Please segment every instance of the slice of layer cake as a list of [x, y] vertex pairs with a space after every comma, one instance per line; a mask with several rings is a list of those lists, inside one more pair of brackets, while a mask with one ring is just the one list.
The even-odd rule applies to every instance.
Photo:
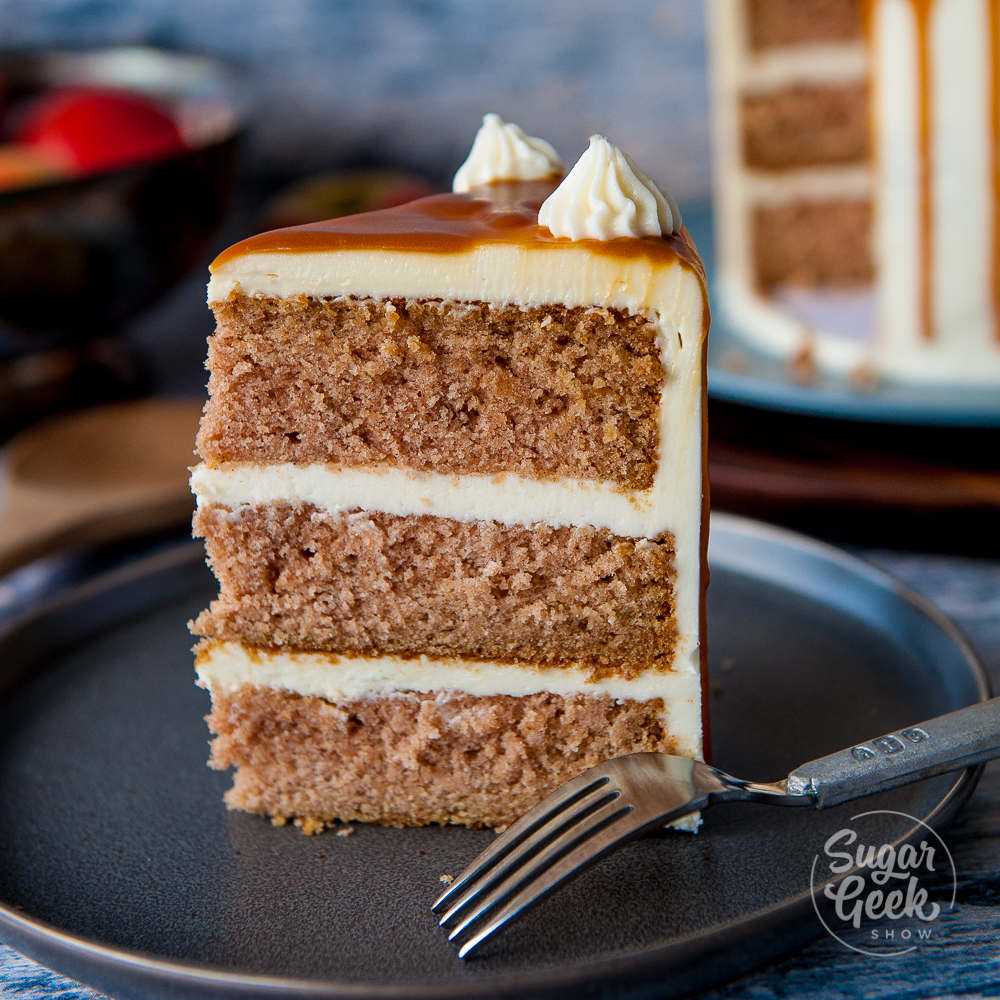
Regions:
[[229, 806], [279, 817], [411, 825], [435, 822], [495, 826], [507, 824], [565, 780], [608, 757], [648, 750], [702, 754], [704, 542], [704, 347], [708, 322], [703, 267], [673, 205], [620, 151], [598, 136], [566, 179], [552, 147], [489, 115], [451, 192], [400, 207], [256, 236], [225, 251], [213, 264], [208, 297], [219, 324], [209, 346], [210, 392], [198, 439], [196, 534], [203, 536], [221, 594], [196, 622], [198, 681], [211, 692], [212, 765], [237, 768]]

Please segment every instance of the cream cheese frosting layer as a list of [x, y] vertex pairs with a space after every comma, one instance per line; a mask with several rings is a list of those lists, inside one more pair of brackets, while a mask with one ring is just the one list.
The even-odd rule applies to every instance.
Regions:
[[310, 504], [335, 514], [358, 509], [404, 516], [429, 514], [460, 521], [488, 520], [510, 525], [544, 523], [554, 525], [593, 525], [623, 537], [654, 538], [669, 530], [696, 501], [694, 497], [671, 496], [669, 503], [654, 504], [654, 490], [623, 492], [611, 483], [564, 478], [551, 480], [533, 479], [510, 473], [452, 475], [385, 466], [344, 468], [317, 463], [311, 465], [230, 463], [213, 466], [203, 463], [192, 470], [191, 485], [200, 505], [254, 506], [284, 502]]
[[859, 200], [871, 198], [875, 190], [875, 180], [872, 169], [866, 165], [794, 168], [775, 172], [746, 169], [742, 178], [744, 197], [752, 204], [777, 205], [798, 201], [826, 201], [836, 199], [854, 199]]
[[800, 85], [834, 85], [864, 81], [869, 71], [869, 59], [864, 44], [859, 42], [801, 44], [757, 53], [747, 53], [739, 72], [743, 93], [763, 93]]
[[570, 307], [591, 306], [659, 316], [669, 314], [697, 346], [707, 331], [704, 321], [704, 291], [699, 277], [681, 260], [666, 263], [641, 256], [626, 257], [598, 254], [582, 244], [540, 248], [514, 244], [483, 244], [461, 252], [447, 253], [366, 249], [336, 251], [254, 252], [226, 260], [214, 268], [208, 287], [208, 304], [224, 301], [231, 293], [275, 297], [305, 296], [318, 298], [343, 296], [436, 299], [520, 305], [531, 308], [556, 303]]
[[199, 685], [211, 691], [230, 693], [244, 685], [256, 685], [339, 702], [388, 696], [404, 692], [454, 692], [482, 697], [503, 695], [517, 697], [546, 693], [567, 697], [579, 695], [604, 696], [620, 701], [649, 701], [663, 698], [665, 722], [681, 753], [701, 756], [701, 684], [698, 672], [650, 673], [634, 679], [606, 678], [590, 681], [585, 668], [567, 667], [540, 669], [527, 664], [504, 664], [455, 658], [439, 659], [425, 656], [407, 658], [391, 655], [368, 657], [312, 652], [263, 649], [230, 640], [207, 642], [198, 649], [196, 667]]

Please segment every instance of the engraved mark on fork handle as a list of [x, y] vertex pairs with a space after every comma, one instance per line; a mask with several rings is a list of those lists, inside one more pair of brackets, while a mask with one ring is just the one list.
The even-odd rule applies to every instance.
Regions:
[[925, 730], [918, 727], [913, 727], [899, 731], [898, 735], [888, 734], [875, 739], [868, 744], [857, 745], [850, 750], [851, 755], [857, 762], [865, 762], [874, 758], [877, 754], [890, 755], [905, 751], [907, 743], [916, 744], [928, 741], [931, 737]]

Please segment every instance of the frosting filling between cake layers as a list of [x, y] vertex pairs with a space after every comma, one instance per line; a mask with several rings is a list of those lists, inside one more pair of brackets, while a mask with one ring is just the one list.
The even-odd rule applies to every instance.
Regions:
[[744, 92], [767, 92], [799, 84], [855, 82], [864, 79], [868, 71], [868, 54], [860, 42], [816, 42], [780, 49], [768, 50], [750, 55], [742, 68], [742, 81]]
[[755, 205], [778, 205], [800, 201], [825, 201], [839, 199], [867, 200], [872, 197], [874, 190], [874, 180], [870, 166], [853, 164], [848, 166], [815, 166], [787, 169], [778, 172], [750, 169], [746, 170], [742, 179], [747, 200]]
[[[649, 674], [629, 679], [612, 676], [591, 680], [586, 669], [567, 667], [541, 669], [525, 664], [501, 664], [461, 658], [403, 657], [394, 655], [364, 656], [257, 648], [237, 641], [209, 640], [198, 646], [196, 668], [200, 685], [212, 691], [230, 693], [245, 685], [267, 687], [327, 699], [335, 704], [365, 698], [379, 698], [407, 692], [459, 692], [482, 698], [503, 695], [522, 697], [538, 693], [572, 696], [609, 697], [617, 701], [651, 702], [663, 698], [665, 724], [681, 743], [687, 734], [699, 732], [701, 707], [699, 675], [678, 672]], [[696, 745], [686, 746], [682, 751], [697, 755]]]
[[428, 514], [459, 520], [489, 520], [504, 524], [592, 525], [628, 538], [655, 538], [672, 529], [672, 523], [683, 516], [683, 499], [665, 495], [675, 487], [666, 476], [649, 491], [624, 491], [612, 483], [565, 478], [547, 480], [533, 479], [511, 473], [452, 475], [385, 466], [374, 468], [342, 468], [319, 463], [300, 465], [292, 463], [224, 463], [215, 467], [202, 463], [192, 471], [191, 484], [200, 505], [220, 505], [232, 508], [282, 502], [309, 504], [328, 512], [377, 511], [403, 516]]

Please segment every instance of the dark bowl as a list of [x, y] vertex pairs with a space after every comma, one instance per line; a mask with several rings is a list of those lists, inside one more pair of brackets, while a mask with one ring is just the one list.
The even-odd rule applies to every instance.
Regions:
[[53, 87], [83, 85], [118, 87], [161, 99], [171, 108], [190, 147], [169, 156], [129, 166], [0, 192], [0, 358], [107, 335], [169, 290], [198, 261], [225, 214], [234, 185], [237, 144], [244, 119], [238, 78], [233, 69], [211, 58], [142, 47], [115, 47], [79, 51], [45, 50], [0, 52], [0, 73], [12, 102]]

